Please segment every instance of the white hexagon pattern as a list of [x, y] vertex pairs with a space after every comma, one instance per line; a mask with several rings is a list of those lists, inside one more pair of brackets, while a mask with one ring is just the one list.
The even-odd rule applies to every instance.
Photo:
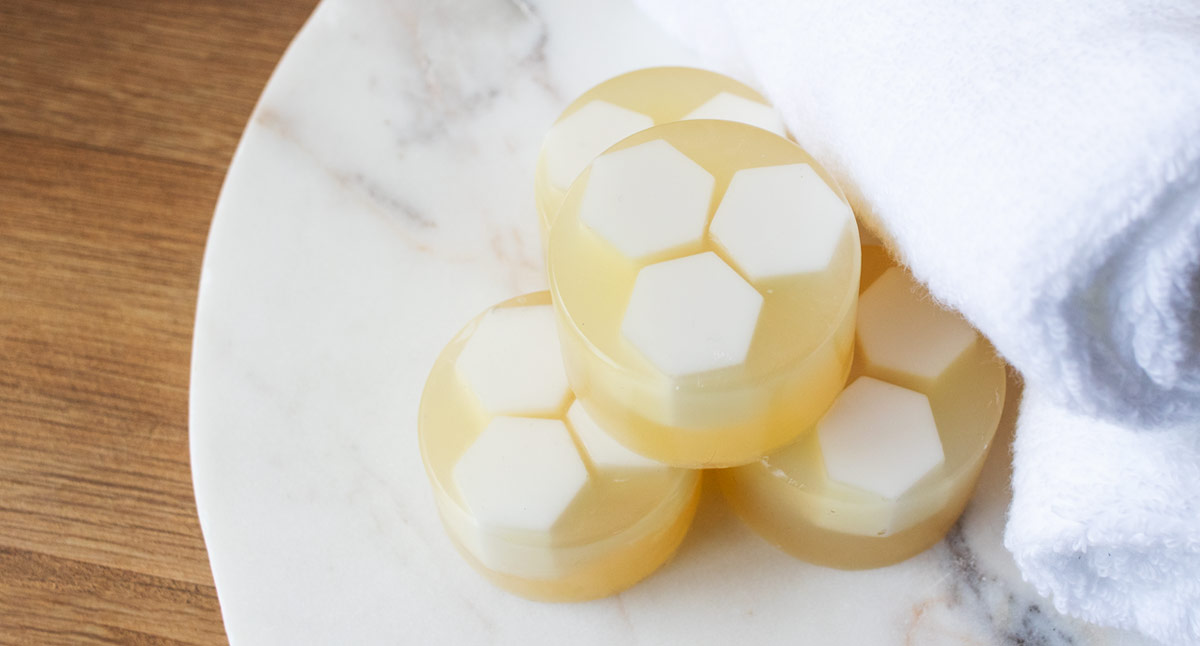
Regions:
[[665, 141], [657, 139], [645, 143], [602, 155], [593, 162], [579, 209], [581, 221], [625, 256], [635, 260], [654, 254], [700, 242], [705, 233], [715, 180], [710, 173]]
[[896, 499], [944, 460], [944, 452], [930, 405], [924, 394], [869, 377], [860, 377], [844, 390], [817, 426], [818, 438], [829, 479], [875, 493], [887, 499]]
[[712, 240], [726, 250], [732, 262], [752, 281], [781, 276], [820, 271], [828, 266], [847, 227], [852, 224], [852, 211], [806, 163], [744, 169], [735, 174], [713, 218], [710, 230]]
[[622, 335], [665, 375], [676, 377], [728, 367], [744, 362], [752, 341], [764, 298], [712, 251], [645, 266], [638, 274], [622, 324]]

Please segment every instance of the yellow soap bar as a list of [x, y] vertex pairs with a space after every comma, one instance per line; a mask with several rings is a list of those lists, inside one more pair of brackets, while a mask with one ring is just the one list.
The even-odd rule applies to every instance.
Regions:
[[625, 137], [652, 126], [687, 119], [723, 119], [743, 122], [781, 134], [785, 130], [777, 114], [757, 92], [741, 83], [719, 73], [687, 67], [656, 67], [637, 70], [607, 80], [585, 92], [565, 109], [546, 135], [535, 170], [535, 196], [544, 235], [548, 230], [569, 186], [592, 159]]
[[794, 440], [826, 410], [841, 389], [850, 367], [860, 267], [860, 246], [852, 212], [833, 179], [800, 146], [765, 130], [730, 121], [688, 120], [657, 126], [626, 138], [592, 162], [569, 190], [549, 235], [548, 268], [569, 380], [584, 406], [621, 444], [655, 460], [682, 467], [726, 467], [750, 462]]
[[451, 539], [468, 563], [496, 585], [526, 598], [549, 601], [577, 601], [612, 595], [649, 575], [670, 557], [687, 531], [696, 507], [700, 483], [699, 473], [659, 464], [622, 448], [574, 399], [563, 373], [549, 293], [539, 292], [510, 300], [489, 309], [466, 326], [441, 353], [430, 372], [420, 404], [418, 426], [421, 454], [440, 516]]
[[828, 413], [799, 441], [758, 461], [717, 474], [722, 491], [742, 518], [768, 540], [803, 560], [833, 567], [852, 569], [886, 566], [917, 554], [940, 540], [959, 516], [971, 494], [1000, 419], [1005, 393], [1005, 369], [989, 344], [957, 315], [940, 308], [904, 270], [891, 264], [881, 246], [863, 248], [863, 291], [860, 301], [856, 354], [848, 386]]

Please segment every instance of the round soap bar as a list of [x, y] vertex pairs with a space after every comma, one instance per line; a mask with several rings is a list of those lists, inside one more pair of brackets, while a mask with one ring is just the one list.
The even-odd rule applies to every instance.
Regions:
[[784, 127], [775, 110], [754, 90], [726, 76], [705, 70], [682, 67], [657, 67], [633, 71], [605, 81], [587, 91], [567, 107], [546, 135], [536, 168], [535, 193], [543, 234], [547, 232], [569, 186], [591, 160], [621, 139], [652, 126], [687, 119], [722, 119], [746, 123], [783, 135]]
[[742, 518], [768, 540], [797, 557], [826, 566], [853, 569], [884, 566], [911, 557], [939, 541], [961, 513], [972, 491], [1000, 419], [1005, 395], [1005, 369], [989, 344], [956, 314], [940, 308], [904, 270], [890, 263], [881, 247], [863, 247], [863, 292], [859, 300], [857, 350], [848, 385], [812, 431], [795, 443], [755, 462], [717, 474], [723, 493]]
[[693, 120], [675, 122], [639, 132], [599, 155], [570, 188], [550, 234], [548, 267], [568, 377], [579, 399], [621, 444], [658, 461], [690, 468], [731, 466], [746, 463], [792, 441], [825, 411], [841, 389], [850, 366], [861, 253], [853, 215], [832, 178], [798, 145], [765, 130], [729, 121]]
[[699, 473], [670, 467], [635, 454], [616, 443], [573, 397], [564, 376], [549, 293], [541, 292], [516, 298], [491, 308], [467, 325], [445, 348], [434, 364], [421, 399], [418, 425], [421, 453], [444, 527], [465, 559], [493, 583], [518, 595], [536, 600], [571, 601], [597, 598], [616, 593], [649, 575], [670, 557], [686, 533], [695, 510], [700, 483]]

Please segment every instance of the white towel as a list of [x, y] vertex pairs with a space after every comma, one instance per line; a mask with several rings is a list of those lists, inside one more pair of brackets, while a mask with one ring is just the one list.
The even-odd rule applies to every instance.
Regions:
[[[1102, 3], [1031, 0], [818, 3], [786, 0], [640, 0], [644, 9], [718, 68], [758, 85], [778, 107], [795, 138], [839, 177], [859, 215], [892, 245], [939, 299], [964, 313], [1024, 375], [1029, 401], [1019, 421], [1012, 509], [1006, 540], [1025, 576], [1062, 608], [1091, 621], [1133, 628], [1171, 643], [1200, 643], [1197, 480], [1193, 473], [1196, 452], [1163, 450], [1173, 444], [1189, 447], [1200, 429], [1200, 2], [1121, 0]], [[1101, 437], [1122, 437], [1122, 487], [1094, 487], [1111, 456]], [[1180, 507], [1147, 502], [1168, 499], [1186, 501]], [[1063, 522], [1044, 525], [1047, 508]]]
[[1044, 595], [1051, 597], [1059, 610], [1101, 623], [1138, 629], [1166, 643], [1200, 644], [1200, 432], [1195, 428], [1182, 428], [1151, 433], [1139, 432], [1074, 414], [1052, 403], [1036, 391], [1026, 393], [1022, 402], [1020, 428], [1014, 444], [1013, 499], [1005, 541], [1027, 579]]
[[1029, 383], [1076, 410], [1142, 425], [1172, 423], [1200, 416], [1200, 132], [1200, 5], [1193, 2], [1118, 1], [1099, 3], [1007, 0], [984, 3], [875, 1], [850, 3], [642, 0], [649, 13], [720, 67], [756, 82], [777, 105], [797, 140], [843, 180], [859, 215], [882, 229], [938, 297], [967, 315], [1024, 374]]

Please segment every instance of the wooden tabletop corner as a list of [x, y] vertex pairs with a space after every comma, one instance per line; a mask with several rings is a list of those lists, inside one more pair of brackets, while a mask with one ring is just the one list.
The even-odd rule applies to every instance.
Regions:
[[0, 4], [0, 644], [224, 644], [226, 640], [193, 499], [188, 452], [187, 405], [191, 338], [197, 286], [208, 225], [226, 168], [257, 98], [284, 49], [314, 7], [315, 0], [248, 2], [201, 0], [193, 2], [7, 0]]

